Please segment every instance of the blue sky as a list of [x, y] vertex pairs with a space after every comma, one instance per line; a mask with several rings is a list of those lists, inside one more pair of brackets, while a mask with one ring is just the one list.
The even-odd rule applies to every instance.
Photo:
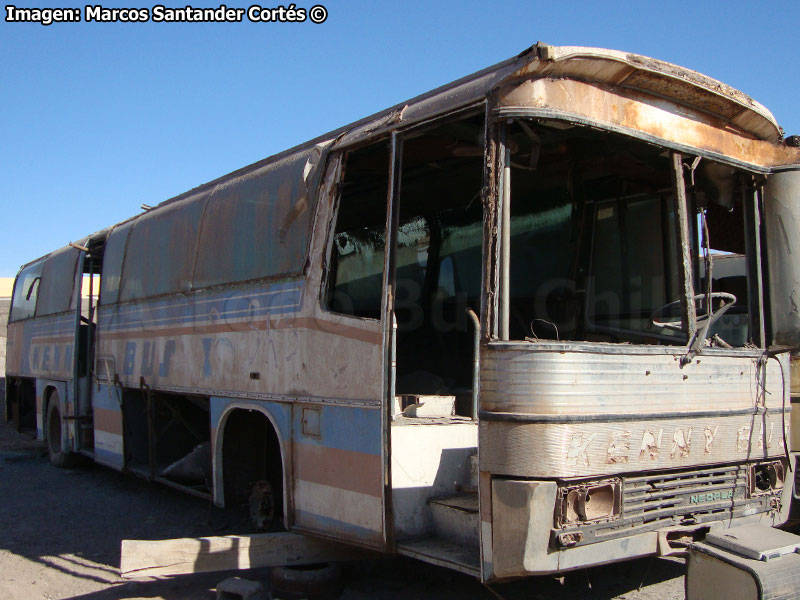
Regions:
[[[579, 1], [549, 2], [382, 2], [322, 0], [329, 12], [325, 23], [144, 24], [64, 23], [47, 26], [0, 22], [0, 203], [4, 223], [0, 255], [0, 276], [13, 276], [20, 265], [84, 235], [137, 213], [142, 202], [152, 205], [219, 176], [437, 86], [513, 56], [539, 40], [558, 45], [598, 46], [640, 53], [692, 68], [744, 91], [769, 108], [788, 134], [800, 132], [797, 26], [800, 21], [800, 2], [641, 2], [627, 5]], [[17, 7], [84, 7], [79, 3], [43, 4], [19, 1]], [[126, 6], [151, 9], [155, 3], [130, 0]], [[299, 1], [296, 7], [309, 9], [318, 0]], [[219, 2], [198, 2], [192, 6], [217, 7]], [[227, 7], [248, 7], [250, 3], [227, 2]], [[180, 8], [187, 3], [165, 3]]]

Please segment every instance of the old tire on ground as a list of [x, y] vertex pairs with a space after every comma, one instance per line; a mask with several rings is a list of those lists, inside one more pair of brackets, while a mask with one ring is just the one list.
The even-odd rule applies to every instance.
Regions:
[[71, 453], [63, 449], [62, 442], [62, 427], [59, 403], [59, 398], [57, 392], [52, 392], [48, 405], [46, 421], [47, 446], [50, 462], [55, 466], [61, 468], [67, 468], [73, 466], [75, 461], [75, 456]]
[[289, 600], [305, 598], [316, 600], [332, 599], [338, 597], [342, 591], [341, 570], [338, 564], [332, 563], [324, 563], [311, 565], [291, 567], [274, 567], [271, 572], [271, 592], [274, 597], [284, 598]]

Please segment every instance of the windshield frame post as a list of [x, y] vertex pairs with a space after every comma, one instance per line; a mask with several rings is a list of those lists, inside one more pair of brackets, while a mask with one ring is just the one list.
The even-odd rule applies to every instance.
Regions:
[[673, 206], [676, 217], [675, 235], [680, 258], [680, 266], [678, 270], [681, 293], [681, 318], [682, 330], [687, 332], [687, 342], [691, 343], [697, 332], [697, 319], [694, 298], [694, 281], [692, 255], [692, 244], [688, 213], [688, 205], [683, 173], [683, 164], [682, 155], [677, 152], [671, 152], [671, 175], [673, 191]]
[[500, 283], [500, 308], [499, 312], [500, 328], [500, 340], [507, 341], [510, 337], [510, 269], [511, 253], [510, 248], [511, 236], [511, 157], [507, 142], [507, 124], [501, 131], [499, 150], [501, 161], [500, 197]]

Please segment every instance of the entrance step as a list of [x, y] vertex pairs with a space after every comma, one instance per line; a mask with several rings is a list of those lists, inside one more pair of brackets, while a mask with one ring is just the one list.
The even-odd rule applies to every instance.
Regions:
[[479, 548], [466, 547], [460, 544], [439, 538], [430, 537], [425, 539], [403, 541], [398, 543], [397, 549], [399, 554], [458, 571], [476, 577], [480, 577], [480, 555]]
[[400, 395], [395, 397], [396, 409], [396, 413], [401, 413], [405, 417], [415, 417], [444, 418], [453, 416], [455, 413], [456, 396], [428, 395]]
[[480, 523], [478, 495], [475, 491], [449, 496], [429, 499], [436, 537], [468, 547], [477, 549], [479, 545], [479, 531]]

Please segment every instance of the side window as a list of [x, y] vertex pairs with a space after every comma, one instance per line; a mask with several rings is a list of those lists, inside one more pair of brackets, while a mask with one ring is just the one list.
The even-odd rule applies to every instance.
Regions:
[[119, 300], [125, 301], [171, 293], [186, 292], [190, 290], [198, 240], [198, 230], [204, 204], [204, 197], [184, 200], [160, 209], [156, 209], [136, 220], [131, 231], [125, 254]]
[[70, 309], [74, 293], [77, 263], [80, 252], [74, 248], [68, 247], [53, 253], [45, 260], [39, 290], [39, 298], [35, 313], [40, 316], [65, 312]]
[[201, 288], [225, 283], [251, 280], [301, 272], [306, 261], [314, 196], [307, 189], [319, 154], [312, 149], [258, 169], [217, 187], [210, 196], [203, 220], [200, 244], [194, 278], [194, 288]]
[[15, 321], [29, 318], [34, 315], [41, 279], [41, 275], [44, 262], [40, 261], [27, 267], [21, 271], [17, 277], [14, 288], [11, 310], [9, 321]]
[[115, 228], [109, 236], [104, 249], [99, 303], [104, 305], [118, 302], [122, 267], [126, 244], [131, 226], [131, 223]]
[[360, 317], [380, 319], [384, 265], [386, 211], [390, 154], [386, 141], [350, 152], [346, 157], [330, 257], [328, 263], [326, 305], [330, 310]]

